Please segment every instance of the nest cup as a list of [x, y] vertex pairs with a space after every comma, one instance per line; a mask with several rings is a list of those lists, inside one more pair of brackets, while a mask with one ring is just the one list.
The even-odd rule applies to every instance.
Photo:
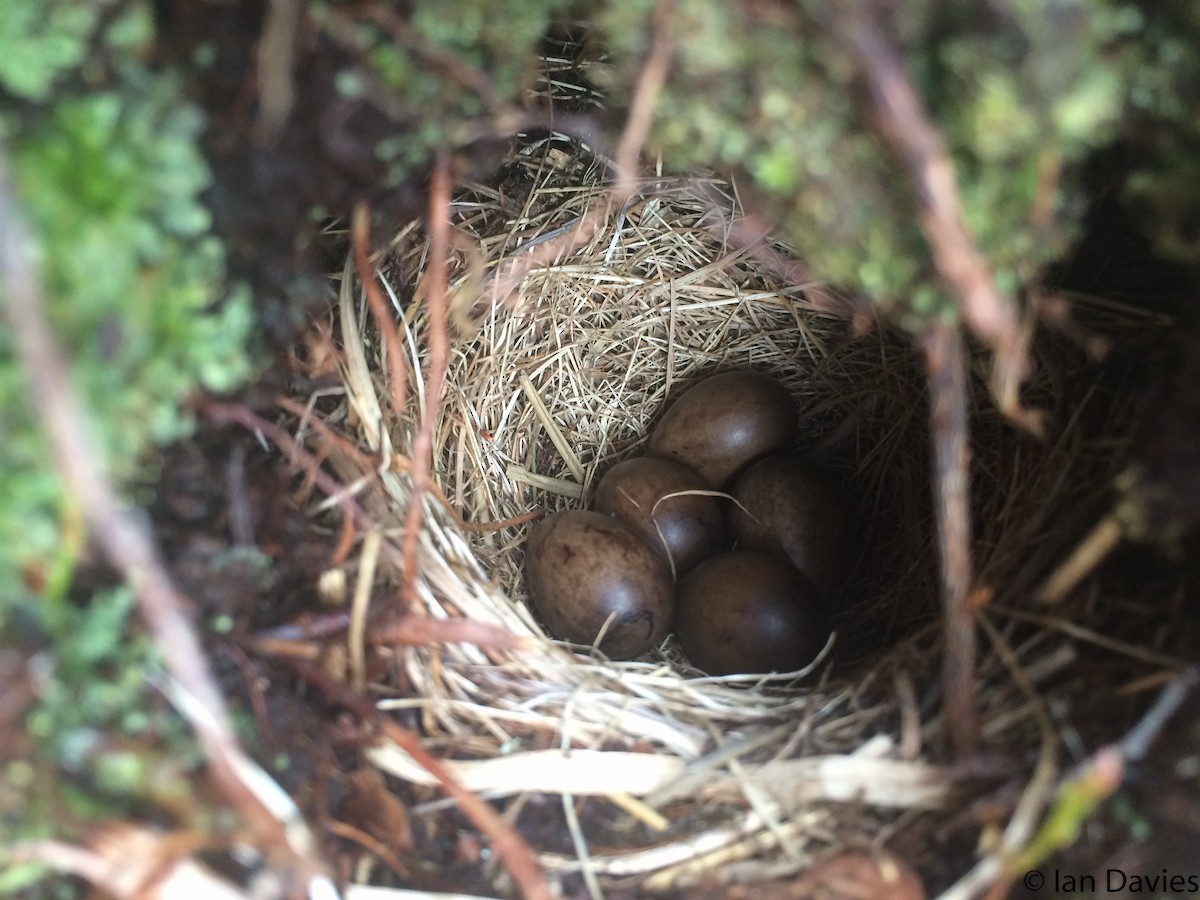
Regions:
[[[385, 352], [348, 263], [338, 303], [346, 402], [328, 416], [385, 463], [377, 480], [352, 456], [326, 446], [331, 463], [358, 495], [393, 552], [381, 554], [377, 582], [393, 597], [402, 578], [399, 545], [412, 488], [407, 466], [427, 402], [433, 395], [433, 459], [413, 577], [424, 615], [496, 625], [525, 639], [507, 651], [458, 642], [398, 651], [411, 688], [381, 706], [419, 709], [430, 747], [447, 756], [471, 757], [453, 771], [470, 787], [496, 797], [536, 791], [607, 798], [646, 828], [626, 849], [597, 856], [577, 832], [574, 854], [540, 854], [547, 869], [668, 891], [706, 880], [783, 874], [801, 869], [830, 847], [867, 838], [924, 812], [961, 808], [965, 798], [933, 764], [941, 755], [939, 588], [925, 375], [911, 339], [878, 324], [858, 330], [812, 285], [788, 281], [790, 248], [769, 240], [740, 245], [728, 239], [742, 215], [735, 186], [717, 177], [648, 177], [629, 201], [613, 206], [601, 163], [575, 142], [554, 135], [520, 142], [491, 182], [460, 185], [454, 193], [448, 364], [444, 384], [433, 383], [425, 273], [430, 255], [420, 223], [409, 223], [377, 258], [377, 282], [393, 306], [409, 384], [407, 408], [391, 411]], [[651, 428], [672, 399], [704, 376], [734, 368], [776, 376], [801, 409], [797, 445], [841, 478], [855, 524], [857, 557], [832, 648], [811, 676], [706, 676], [690, 668], [671, 640], [644, 659], [617, 663], [549, 639], [527, 606], [522, 554], [531, 511], [587, 507], [597, 479], [618, 460], [642, 453]], [[1038, 689], [1069, 689], [1081, 656], [1054, 621], [1035, 615], [1031, 592], [1104, 510], [1098, 491], [1122, 465], [1130, 400], [1117, 386], [1079, 377], [1083, 356], [1066, 340], [1035, 342], [1036, 373], [1026, 399], [1048, 412], [1050, 438], [1040, 442], [1014, 432], [991, 406], [982, 356], [972, 368], [974, 568], [996, 609], [977, 675], [986, 738], [1032, 769], [1043, 736], [1012, 671], [1058, 659]], [[383, 748], [372, 759], [394, 775], [428, 784], [429, 776], [400, 751]], [[670, 836], [654, 832], [666, 813]]]

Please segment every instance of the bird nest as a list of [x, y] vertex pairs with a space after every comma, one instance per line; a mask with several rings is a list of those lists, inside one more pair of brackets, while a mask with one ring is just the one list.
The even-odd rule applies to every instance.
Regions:
[[[370, 524], [359, 558], [349, 677], [366, 679], [362, 649], [371, 613], [408, 604], [435, 641], [397, 646], [390, 676], [375, 680], [379, 708], [419, 724], [423, 743], [464, 787], [500, 804], [560, 794], [545, 814], [560, 816], [570, 844], [530, 842], [549, 876], [592, 889], [634, 884], [644, 893], [795, 874], [838, 847], [896, 845], [931, 887], [997, 876], [1028, 842], [1063, 773], [1063, 733], [1081, 747], [1113, 739], [1112, 723], [1082, 737], [1069, 710], [1082, 699], [1137, 691], [1177, 662], [1156, 650], [1151, 610], [1156, 597], [1108, 601], [1100, 574], [1053, 608], [1040, 603], [1036, 591], [1113, 502], [1104, 489], [1124, 464], [1132, 396], [1065, 337], [1038, 334], [1024, 400], [1046, 413], [1047, 437], [1037, 440], [1011, 427], [990, 403], [982, 354], [972, 360], [969, 389], [975, 590], [982, 640], [974, 691], [991, 770], [947, 765], [941, 685], [940, 585], [930, 458], [930, 419], [923, 361], [909, 335], [851, 315], [830, 292], [797, 280], [795, 255], [777, 241], [732, 240], [744, 218], [735, 185], [717, 177], [648, 175], [628, 200], [614, 205], [602, 161], [567, 137], [521, 140], [492, 180], [453, 190], [445, 333], [424, 224], [407, 224], [371, 261], [374, 288], [386, 302], [393, 334], [380, 333], [351, 259], [330, 321], [337, 335], [345, 392], [312, 401], [299, 433], [325, 457]], [[775, 375], [792, 393], [802, 413], [797, 445], [841, 477], [856, 530], [857, 557], [832, 644], [807, 675], [708, 677], [690, 667], [671, 639], [642, 659], [619, 663], [549, 638], [527, 606], [522, 550], [537, 513], [587, 506], [596, 480], [615, 462], [640, 452], [668, 401], [702, 377], [730, 368]], [[409, 783], [434, 784], [435, 776], [401, 746], [386, 741], [367, 752], [374, 765]], [[1150, 326], [1132, 312], [1097, 303], [1078, 305], [1075, 317], [1100, 331], [1142, 333]], [[947, 865], [944, 844], [968, 845], [989, 829], [995, 838], [982, 863], [968, 851]], [[993, 801], [978, 817], [958, 813], [984, 797]]]

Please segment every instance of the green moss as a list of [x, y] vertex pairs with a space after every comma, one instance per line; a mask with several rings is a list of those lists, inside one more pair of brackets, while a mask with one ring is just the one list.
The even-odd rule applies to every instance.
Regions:
[[[132, 3], [102, 36], [122, 53], [108, 70], [107, 81], [86, 91], [66, 89], [35, 110], [0, 106], [0, 130], [18, 135], [8, 148], [18, 199], [33, 234], [48, 312], [71, 365], [74, 384], [82, 394], [106, 465], [122, 481], [143, 473], [147, 446], [184, 435], [191, 423], [181, 403], [197, 387], [223, 391], [240, 383], [251, 370], [246, 350], [252, 312], [245, 292], [226, 285], [223, 248], [209, 232], [210, 216], [199, 196], [209, 183], [208, 169], [195, 144], [202, 119], [183, 99], [179, 82], [168, 74], [150, 72], [124, 53], [148, 36], [149, 8]], [[59, 494], [46, 445], [28, 403], [8, 331], [0, 335], [0, 423], [7, 440], [0, 445], [0, 492], [0, 596], [15, 594], [14, 574], [21, 569], [48, 574], [58, 590], [77, 539], [68, 532], [73, 514]], [[94, 22], [95, 4], [59, 2], [37, 36], [52, 44], [91, 37], [76, 26], [82, 21]], [[46, 64], [40, 91], [23, 81], [18, 85], [28, 96], [45, 97], [56, 81], [70, 82], [62, 67]], [[0, 61], [21, 41], [11, 27], [0, 35]], [[56, 42], [49, 39], [59, 13], [66, 21]]]
[[[104, 464], [124, 488], [149, 481], [153, 445], [188, 433], [187, 396], [200, 389], [226, 390], [240, 384], [253, 370], [247, 350], [253, 315], [246, 291], [227, 282], [223, 248], [214, 236], [202, 196], [211, 178], [196, 143], [203, 123], [171, 73], [150, 71], [142, 61], [152, 36], [150, 3], [13, 0], [0, 18], [0, 129], [22, 218], [28, 227], [48, 317], [69, 364], [69, 377], [84, 402], [89, 430]], [[197, 755], [184, 726], [146, 679], [159, 668], [156, 648], [132, 623], [132, 598], [127, 588], [68, 597], [69, 578], [86, 537], [75, 501], [59, 484], [49, 446], [38, 425], [9, 329], [0, 329], [0, 589], [0, 640], [40, 646], [36, 702], [25, 717], [25, 729], [37, 747], [36, 788], [16, 820], [2, 823], [16, 837], [58, 834], [63, 806], [81, 815], [121, 816], [159, 789], [147, 752], [187, 761]], [[33, 868], [5, 874], [1, 889], [12, 889], [39, 876]], [[6, 770], [4, 778], [23, 778], [20, 770]]]
[[0, 88], [17, 97], [27, 100], [45, 100], [60, 77], [78, 68], [84, 61], [88, 42], [102, 13], [113, 5], [112, 1], [78, 2], [74, 0], [8, 0], [0, 19]]
[[[1168, 209], [1171, 234], [1162, 243], [1180, 255], [1200, 240], [1185, 229], [1187, 210], [1197, 210], [1197, 195], [1180, 184], [1200, 184], [1195, 175], [1200, 126], [1179, 104], [1199, 78], [1194, 6], [1173, 2], [1151, 15], [1129, 1], [1035, 0], [988, 10], [919, 0], [891, 8], [885, 31], [893, 40], [931, 116], [943, 134], [960, 183], [965, 220], [1006, 290], [1015, 291], [1036, 278], [1042, 266], [1064, 254], [1077, 234], [1086, 199], [1079, 178], [1080, 165], [1090, 152], [1137, 130], [1126, 114], [1132, 104], [1178, 117], [1188, 136], [1159, 145], [1160, 168], [1130, 180], [1129, 194], [1150, 209]], [[676, 7], [674, 69], [659, 106], [655, 137], [666, 157], [683, 170], [695, 165], [720, 166], [748, 174], [756, 188], [757, 213], [773, 218], [819, 276], [867, 295], [877, 306], [915, 328], [949, 308], [949, 299], [923, 289], [933, 274], [929, 250], [918, 228], [910, 175], [884, 144], [862, 102], [861, 75], [851, 53], [836, 39], [839, 17], [854, 14], [855, 7], [813, 2], [744, 11], [741, 7], [702, 0], [681, 0]], [[652, 3], [611, 4], [599, 13], [624, 89], [632, 87], [648, 48]]]
[[1136, 64], [1131, 67], [1126, 130], [1137, 139], [1130, 142], [1134, 172], [1123, 186], [1122, 195], [1140, 223], [1163, 254], [1186, 263], [1200, 263], [1200, 133], [1200, 121], [1195, 112], [1195, 85], [1200, 82], [1200, 8], [1184, 0], [1172, 0], [1146, 7], [1142, 38], [1136, 45]]

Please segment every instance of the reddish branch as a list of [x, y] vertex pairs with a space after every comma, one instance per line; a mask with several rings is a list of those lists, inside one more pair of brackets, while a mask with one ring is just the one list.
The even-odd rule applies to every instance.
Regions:
[[1019, 424], [1035, 433], [1040, 431], [1040, 418], [1021, 406], [1018, 391], [1028, 368], [1025, 342], [1016, 304], [998, 290], [989, 264], [975, 244], [966, 227], [953, 167], [940, 132], [929, 118], [906, 73], [900, 56], [873, 20], [860, 15], [846, 31], [848, 42], [866, 79], [878, 128], [908, 169], [918, 197], [918, 214], [921, 228], [931, 248], [937, 271], [959, 300], [960, 311], [968, 327], [995, 352], [994, 391], [1003, 412]]
[[576, 248], [583, 246], [593, 239], [603, 225], [614, 203], [611, 192], [604, 201], [593, 206], [562, 233], [527, 250], [502, 261], [497, 267], [495, 274], [481, 293], [493, 303], [510, 301], [527, 274], [536, 269], [548, 267]]
[[[778, 252], [766, 241], [772, 231], [765, 222], [752, 215], [747, 215], [735, 221], [722, 221], [708, 227], [710, 234], [734, 247], [747, 248], [748, 254], [784, 284], [803, 287], [805, 299], [817, 310], [850, 319], [857, 333], [866, 333], [872, 322], [869, 305], [864, 300], [840, 293], [819, 282], [807, 264], [797, 258]], [[721, 208], [713, 192], [705, 190], [713, 210]]]
[[467, 643], [482, 647], [498, 649], [521, 649], [528, 646], [529, 641], [499, 626], [462, 618], [439, 619], [405, 613], [380, 622], [374, 627], [368, 639], [374, 645], [394, 645], [433, 646], [445, 643]]
[[[493, 80], [488, 73], [465, 62], [461, 54], [440, 49], [425, 37], [408, 21], [384, 4], [368, 4], [364, 16], [388, 32], [399, 46], [415, 55], [429, 70], [473, 92], [492, 116], [500, 121], [513, 121], [517, 115], [510, 105], [502, 100], [493, 87]], [[334, 19], [342, 25], [342, 34], [353, 35], [361, 33], [353, 17], [335, 10], [332, 14]], [[370, 68], [364, 61], [363, 68]]]
[[[843, 24], [842, 33], [866, 79], [872, 109], [879, 129], [908, 170], [917, 191], [919, 220], [939, 274], [957, 298], [962, 322], [992, 349], [995, 358], [992, 390], [1005, 414], [1033, 433], [1041, 430], [1037, 415], [1021, 406], [1018, 391], [1028, 367], [1025, 340], [1016, 304], [998, 290], [993, 273], [966, 228], [953, 167], [941, 135], [925, 111], [906, 73], [900, 56], [872, 18], [862, 14]], [[929, 378], [946, 643], [943, 672], [947, 728], [954, 752], [962, 757], [974, 751], [979, 743], [979, 725], [973, 697], [975, 675], [976, 633], [969, 592], [971, 579], [967, 372], [962, 336], [956, 324], [933, 323], [923, 336]]]
[[429, 351], [430, 361], [426, 386], [425, 405], [413, 444], [411, 466], [411, 493], [404, 526], [401, 549], [403, 565], [403, 599], [410, 612], [418, 609], [415, 582], [419, 536], [423, 517], [424, 495], [429, 484], [433, 436], [433, 424], [442, 401], [448, 358], [448, 326], [446, 301], [448, 257], [450, 241], [450, 182], [448, 161], [440, 156], [433, 169], [429, 207], [429, 264], [424, 300], [428, 317]]
[[263, 14], [263, 28], [256, 55], [259, 109], [255, 125], [256, 139], [270, 144], [277, 139], [293, 108], [296, 96], [294, 72], [303, 5], [297, 0], [269, 3]]
[[[615, 184], [602, 201], [585, 212], [572, 226], [553, 238], [541, 242], [528, 250], [501, 263], [485, 292], [493, 302], [508, 300], [530, 271], [553, 264], [571, 251], [590, 242], [603, 226], [611, 210], [625, 204], [636, 192], [640, 155], [653, 123], [654, 108], [669, 71], [674, 44], [673, 27], [674, 0], [658, 0], [655, 6], [651, 46], [633, 91], [629, 113], [614, 153]], [[603, 145], [603, 138], [597, 135], [590, 139], [594, 146]], [[586, 122], [577, 119], [577, 124], [586, 127]]]
[[354, 210], [352, 227], [353, 237], [353, 249], [357, 274], [365, 292], [369, 308], [384, 345], [387, 361], [393, 413], [398, 419], [404, 415], [407, 402], [407, 372], [397, 327], [391, 308], [383, 296], [375, 277], [375, 270], [369, 258], [370, 236], [369, 213], [366, 205], [360, 204]]
[[634, 193], [639, 157], [653, 123], [655, 104], [668, 75], [673, 45], [674, 0], [657, 0], [653, 17], [653, 32], [650, 50], [634, 87], [627, 119], [615, 152], [617, 176], [616, 192], [622, 203]]
[[342, 705], [359, 718], [374, 725], [384, 737], [400, 747], [437, 780], [447, 795], [455, 800], [464, 814], [490, 839], [494, 850], [523, 896], [529, 900], [551, 900], [552, 895], [534, 855], [527, 841], [489, 805], [477, 795], [461, 786], [447, 770], [440, 760], [425, 750], [417, 734], [397, 724], [379, 711], [369, 699], [336, 682], [315, 666], [294, 659], [291, 664], [299, 674], [316, 686], [332, 701]]
[[236, 423], [253, 432], [258, 432], [281, 449], [295, 467], [299, 469], [328, 496], [337, 502], [347, 520], [366, 530], [371, 524], [365, 512], [347, 491], [322, 469], [316, 460], [284, 429], [264, 419], [242, 404], [211, 401], [205, 401], [201, 407], [205, 414], [213, 421], [219, 423]]
[[273, 848], [273, 855], [290, 857], [292, 870], [316, 874], [322, 868], [307, 847], [297, 846], [289, 837], [287, 825], [276, 817], [242, 775], [253, 768], [239, 746], [221, 697], [188, 616], [189, 601], [176, 589], [142, 520], [120, 500], [103, 466], [102, 455], [88, 427], [88, 418], [68, 378], [69, 367], [47, 320], [38, 281], [32, 265], [30, 239], [20, 220], [10, 187], [6, 161], [0, 157], [0, 274], [16, 351], [26, 375], [31, 406], [41, 418], [63, 483], [81, 509], [95, 542], [133, 590], [140, 613], [153, 634], [166, 668], [197, 708], [181, 707], [205, 752], [213, 780], [248, 821], [264, 847]]

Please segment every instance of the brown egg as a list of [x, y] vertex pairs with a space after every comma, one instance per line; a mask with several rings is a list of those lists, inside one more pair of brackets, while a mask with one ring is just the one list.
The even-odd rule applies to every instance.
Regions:
[[772, 456], [754, 463], [736, 481], [730, 492], [736, 502], [730, 505], [730, 535], [738, 549], [755, 549], [781, 554], [814, 583], [826, 598], [835, 595], [846, 578], [849, 560], [847, 504], [830, 474], [804, 458], [792, 456]]
[[777, 556], [759, 551], [739, 550], [711, 558], [697, 566], [679, 585], [674, 626], [682, 647], [697, 667], [713, 675], [794, 671], [813, 661], [829, 638], [830, 630], [823, 615], [817, 590], [809, 580]]
[[699, 382], [684, 393], [666, 411], [651, 436], [647, 451], [649, 455], [673, 459], [693, 469], [711, 486], [721, 488], [752, 461], [786, 447], [793, 440], [798, 420], [798, 411], [794, 400], [787, 390], [773, 378], [754, 372], [738, 371], [714, 375]]
[[531, 603], [552, 636], [578, 644], [592, 645], [611, 617], [599, 649], [612, 659], [630, 659], [655, 647], [667, 633], [673, 615], [674, 585], [668, 562], [623, 521], [594, 511], [573, 510], [551, 514], [536, 527], [527, 542], [525, 564]]
[[672, 460], [650, 457], [626, 459], [609, 469], [597, 485], [593, 502], [594, 511], [613, 515], [630, 525], [649, 543], [673, 562], [675, 576], [680, 577], [701, 561], [717, 551], [723, 537], [723, 513], [717, 497], [704, 494], [679, 492], [711, 490], [697, 473]]

